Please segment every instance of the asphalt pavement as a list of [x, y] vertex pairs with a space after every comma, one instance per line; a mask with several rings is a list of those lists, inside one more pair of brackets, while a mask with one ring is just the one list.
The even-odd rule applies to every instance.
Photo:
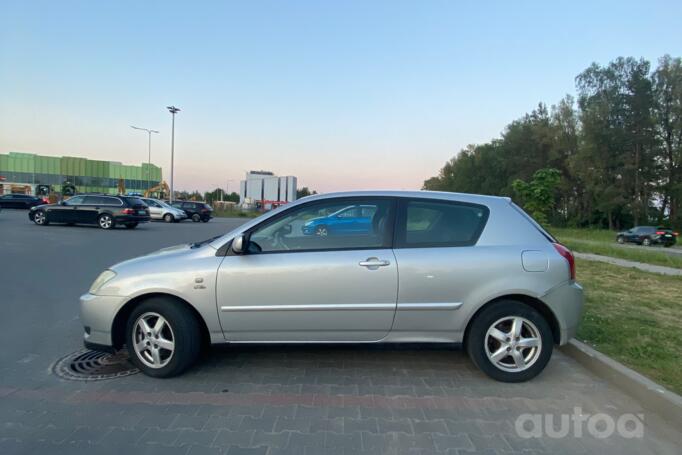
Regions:
[[[26, 211], [2, 210], [0, 218], [0, 454], [64, 453], [263, 454], [466, 454], [600, 453], [627, 454], [679, 453], [680, 432], [557, 350], [544, 373], [527, 384], [503, 384], [491, 380], [478, 371], [460, 350], [451, 346], [400, 345], [284, 346], [239, 345], [211, 349], [193, 370], [178, 378], [158, 380], [140, 374], [97, 382], [70, 381], [56, 377], [50, 368], [58, 358], [82, 348], [82, 328], [78, 318], [78, 298], [103, 269], [116, 262], [176, 244], [197, 241], [224, 233], [247, 220], [241, 219], [215, 219], [208, 223], [149, 223], [132, 230], [105, 231], [95, 227], [37, 226], [28, 221]], [[601, 422], [616, 421], [628, 413], [643, 421], [643, 435], [631, 438], [615, 433], [602, 439], [585, 422], [569, 424], [568, 435], [558, 436], [540, 428], [540, 437], [524, 438], [517, 425], [520, 419], [553, 419], [557, 427], [563, 418], [601, 416]]]

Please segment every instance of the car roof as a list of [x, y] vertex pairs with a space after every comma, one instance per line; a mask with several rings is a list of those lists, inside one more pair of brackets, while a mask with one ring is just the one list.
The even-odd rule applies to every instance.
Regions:
[[320, 199], [344, 197], [389, 197], [412, 198], [422, 198], [442, 200], [451, 200], [475, 203], [497, 202], [502, 201], [511, 202], [511, 198], [507, 197], [473, 194], [436, 191], [416, 190], [360, 190], [356, 191], [352, 191], [325, 193], [307, 196], [296, 201], [308, 201]]

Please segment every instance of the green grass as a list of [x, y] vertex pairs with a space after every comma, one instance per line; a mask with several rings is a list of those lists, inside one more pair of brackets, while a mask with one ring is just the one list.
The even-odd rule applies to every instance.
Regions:
[[254, 218], [259, 216], [263, 214], [263, 212], [257, 211], [244, 211], [236, 209], [230, 210], [223, 210], [215, 209], [212, 215], [215, 217], [241, 218]]
[[663, 247], [658, 246], [646, 248], [630, 248], [618, 245], [615, 241], [615, 232], [606, 230], [553, 228], [549, 230], [560, 241], [570, 249], [578, 252], [598, 254], [633, 261], [682, 269], [682, 254], [673, 254], [663, 251]]
[[682, 339], [682, 301], [682, 278], [664, 276], [596, 262], [577, 260], [577, 280], [584, 286], [586, 293], [586, 307], [577, 337], [596, 349], [664, 385], [677, 393], [682, 394]]

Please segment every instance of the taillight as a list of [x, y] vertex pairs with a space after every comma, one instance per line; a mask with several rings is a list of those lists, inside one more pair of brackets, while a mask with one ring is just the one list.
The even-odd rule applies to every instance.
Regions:
[[656, 231], [656, 235], [664, 235], [665, 233], [665, 231]]
[[673, 232], [674, 237], [675, 236], [678, 236], [680, 234], [677, 232]]
[[122, 214], [129, 215], [131, 215], [135, 213], [135, 210], [130, 208], [127, 208], [122, 210]]
[[552, 243], [558, 253], [562, 256], [568, 261], [570, 274], [570, 279], [575, 281], [576, 277], [575, 259], [572, 252], [564, 246], [558, 243]]
[[204, 213], [208, 212], [208, 209], [201, 209], [201, 212]]
[[48, 204], [49, 204], [49, 199], [45, 198], [42, 199], [43, 203]]

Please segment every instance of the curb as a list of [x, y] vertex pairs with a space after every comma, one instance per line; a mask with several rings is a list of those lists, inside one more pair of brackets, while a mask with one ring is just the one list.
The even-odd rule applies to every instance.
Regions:
[[594, 373], [612, 383], [640, 402], [643, 407], [658, 414], [678, 428], [682, 427], [682, 397], [658, 384], [629, 368], [573, 338], [560, 350]]

